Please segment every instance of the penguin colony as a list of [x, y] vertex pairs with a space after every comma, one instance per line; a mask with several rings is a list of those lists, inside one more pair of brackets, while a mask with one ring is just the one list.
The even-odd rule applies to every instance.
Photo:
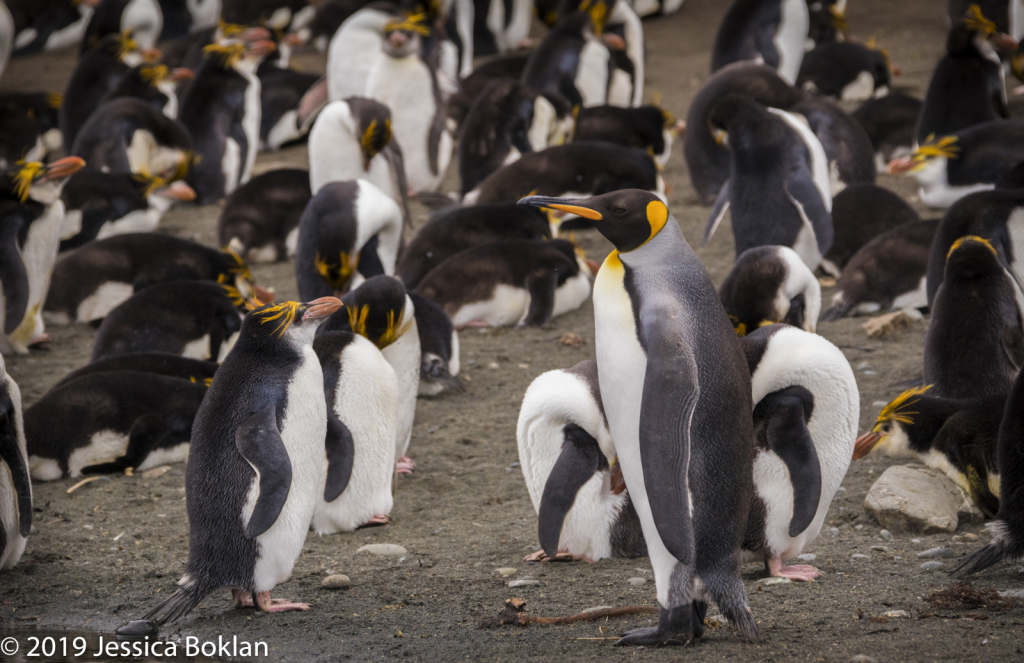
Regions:
[[[409, 452], [418, 399], [469, 388], [460, 378], [459, 329], [536, 326], [594, 302], [596, 358], [540, 375], [523, 396], [516, 437], [526, 490], [537, 512], [539, 549], [527, 561], [649, 556], [659, 605], [657, 625], [624, 633], [618, 645], [691, 645], [702, 636], [711, 602], [746, 640], [763, 638], [740, 575], [740, 562], [761, 562], [770, 576], [810, 582], [824, 574], [809, 564], [786, 565], [812, 544], [852, 460], [872, 452], [915, 458], [948, 474], [991, 519], [992, 540], [960, 565], [965, 574], [1024, 555], [1024, 372], [1024, 121], [1008, 117], [1009, 75], [1022, 76], [1013, 3], [949, 4], [949, 40], [923, 101], [890, 90], [899, 71], [885, 50], [853, 38], [842, 1], [735, 0], [718, 29], [708, 79], [681, 121], [644, 89], [644, 16], [674, 13], [681, 3], [632, 1], [393, 3], [190, 2], [180, 8], [150, 0], [10, 0], [0, 6], [0, 72], [25, 53], [74, 47], [80, 53], [64, 91], [0, 95], [0, 353], [21, 356], [53, 344], [45, 325], [93, 325], [92, 359], [27, 407], [0, 359], [0, 570], [17, 565], [32, 527], [32, 482], [136, 471], [187, 459], [188, 561], [176, 591], [122, 631], [141, 636], [184, 616], [212, 591], [230, 587], [236, 607], [272, 612], [310, 609], [309, 604], [269, 597], [290, 575], [309, 529], [321, 535], [392, 524], [397, 475], [417, 471]], [[929, 310], [922, 382], [886, 404], [871, 430], [857, 438], [861, 394], [843, 352], [815, 332], [838, 317], [902, 309]], [[704, 243], [730, 218], [736, 263], [717, 289], [672, 213], [661, 173], [678, 139], [698, 196], [710, 209]], [[214, 247], [159, 232], [162, 216], [173, 206], [224, 202]], [[300, 301], [278, 301], [254, 280], [247, 263], [291, 261]], [[875, 182], [878, 171], [915, 178], [922, 202], [945, 216], [922, 220], [904, 200]], [[257, 153], [308, 141], [308, 168], [255, 172]], [[613, 248], [601, 265], [586, 258], [567, 229], [603, 236]], [[293, 51], [325, 51], [324, 77], [290, 69]], [[433, 209], [425, 224], [412, 217], [410, 200]], [[439, 191], [450, 170], [460, 177], [456, 194]], [[531, 9], [550, 29], [530, 37]]]

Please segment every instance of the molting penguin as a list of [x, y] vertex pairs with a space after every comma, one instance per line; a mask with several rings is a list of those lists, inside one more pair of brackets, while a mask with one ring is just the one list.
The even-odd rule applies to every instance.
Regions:
[[61, 227], [64, 220], [64, 206], [60, 198], [62, 188], [69, 177], [86, 165], [78, 157], [67, 157], [47, 165], [36, 162], [17, 164], [14, 170], [0, 174], [0, 266], [0, 354], [27, 354], [30, 344], [49, 340], [44, 333], [44, 323], [41, 312], [45, 304], [52, 271], [59, 246]]
[[794, 249], [810, 270], [815, 270], [833, 242], [832, 202], [828, 163], [821, 144], [802, 119], [779, 109], [767, 108], [747, 97], [731, 94], [717, 103], [709, 118], [712, 128], [724, 133], [722, 140], [728, 142], [732, 157], [730, 177], [720, 193], [709, 219], [703, 242], [709, 241], [728, 209], [732, 209], [732, 222], [736, 256], [755, 246], [780, 245]]
[[595, 360], [587, 360], [567, 369], [549, 371], [534, 379], [524, 395], [517, 425], [517, 435], [520, 465], [534, 507], [538, 514], [538, 532], [542, 548], [524, 560], [539, 560], [570, 557], [591, 562], [610, 557], [629, 558], [645, 556], [647, 551], [638, 516], [628, 494], [617, 484], [622, 472], [613, 466], [616, 462], [615, 447], [606, 423]]
[[899, 92], [895, 92], [880, 98], [867, 101], [852, 113], [852, 117], [865, 129], [871, 141], [875, 154], [876, 171], [887, 172], [887, 164], [892, 160], [912, 154], [916, 143], [916, 128], [923, 104], [921, 100]]
[[0, 168], [6, 169], [19, 160], [44, 162], [49, 154], [60, 149], [63, 145], [62, 136], [58, 126], [58, 112], [62, 98], [59, 93], [28, 93], [6, 92], [0, 94]]
[[118, 371], [131, 371], [155, 374], [187, 380], [208, 385], [218, 366], [215, 362], [193, 359], [163, 352], [143, 352], [115, 356], [86, 365], [67, 374], [58, 384], [65, 384], [85, 375]]
[[228, 248], [244, 258], [260, 262], [282, 261], [295, 254], [298, 236], [298, 226], [302, 215], [311, 198], [309, 172], [299, 169], [277, 169], [258, 175], [234, 191], [227, 199], [218, 221], [218, 244]]
[[837, 276], [856, 252], [878, 235], [902, 225], [920, 220], [913, 208], [896, 193], [871, 183], [861, 183], [848, 186], [833, 197], [832, 208], [834, 239], [831, 247], [822, 260], [822, 268], [830, 274]]
[[0, 571], [13, 568], [19, 561], [24, 551], [32, 522], [32, 490], [19, 387], [6, 373], [3, 358], [0, 356]]
[[763, 246], [749, 249], [739, 256], [719, 290], [719, 296], [740, 337], [762, 326], [782, 322], [814, 333], [821, 307], [821, 292], [819, 283], [813, 274], [793, 250], [782, 246]]
[[568, 100], [572, 107], [585, 107], [606, 104], [608, 93], [611, 55], [608, 47], [601, 37], [607, 15], [607, 5], [600, 1], [593, 4], [588, 11], [577, 11], [562, 18], [530, 55], [522, 74], [522, 82], [538, 92], [561, 96]]
[[937, 220], [917, 220], [900, 225], [875, 237], [857, 251], [846, 264], [839, 276], [830, 307], [823, 317], [827, 322], [849, 315], [870, 314], [892, 310], [928, 307], [925, 287], [929, 249], [938, 226]]
[[450, 257], [425, 275], [414, 291], [441, 306], [457, 328], [476, 326], [539, 326], [562, 314], [579, 308], [590, 295], [591, 270], [570, 240], [508, 240], [476, 246]]
[[739, 551], [747, 524], [748, 507], [753, 496], [752, 472], [753, 462], [750, 377], [737, 337], [707, 275], [665, 204], [651, 193], [628, 189], [584, 200], [554, 199], [536, 196], [521, 201], [581, 215], [616, 246], [598, 273], [594, 297], [597, 363], [602, 393], [616, 393], [604, 406], [625, 482], [638, 513], [653, 568], [661, 611], [658, 626], [630, 631], [618, 642], [623, 645], [688, 644], [701, 635], [708, 601], [714, 599], [723, 613], [748, 639], [759, 640], [758, 628], [748, 604], [739, 569]]
[[130, 34], [143, 50], [154, 49], [163, 31], [163, 14], [161, 10], [161, 3], [156, 0], [100, 0], [96, 5], [81, 41], [80, 54], [97, 45], [107, 34]]
[[806, 98], [789, 108], [790, 113], [802, 115], [821, 144], [827, 158], [831, 191], [834, 197], [851, 184], [874, 183], [876, 179], [873, 148], [866, 132], [853, 118], [829, 100], [820, 98]]
[[25, 429], [32, 477], [39, 481], [48, 481], [85, 474], [122, 472], [128, 468], [143, 470], [170, 462], [181, 462], [187, 459], [193, 419], [207, 391], [205, 383], [135, 371], [112, 371], [82, 376], [72, 381], [59, 385], [25, 411]]
[[670, 156], [670, 151], [675, 139], [685, 132], [686, 123], [678, 120], [667, 110], [656, 105], [627, 108], [608, 105], [581, 109], [576, 115], [573, 137], [573, 141], [602, 141], [645, 150], [652, 154], [658, 164], [664, 167]]
[[153, 233], [129, 233], [91, 242], [63, 258], [54, 268], [52, 281], [44, 312], [47, 321], [56, 324], [68, 324], [73, 321], [87, 323], [102, 319], [114, 308], [129, 299], [133, 294], [158, 283], [187, 280], [204, 280], [225, 285], [239, 304], [255, 295], [266, 301], [269, 293], [255, 285], [250, 271], [238, 254], [228, 251], [220, 251], [176, 236]]
[[976, 399], [958, 400], [925, 395], [930, 386], [907, 389], [882, 409], [872, 429], [857, 439], [852, 460], [857, 460], [875, 450], [891, 458], [915, 460], [943, 472], [969, 495], [987, 517], [992, 518], [999, 507], [1000, 473], [997, 461], [997, 442], [999, 425], [1008, 399], [1005, 395], [991, 396]]
[[236, 341], [242, 322], [235, 303], [221, 284], [204, 281], [173, 281], [153, 285], [138, 292], [108, 312], [100, 325], [95, 338], [91, 361], [134, 352], [160, 351], [203, 360], [222, 361]]
[[420, 382], [418, 392], [418, 396], [434, 396], [446, 391], [461, 391], [464, 384], [457, 378], [460, 368], [460, 351], [458, 334], [448, 316], [440, 306], [414, 292], [408, 292], [409, 296], [415, 308], [415, 315], [420, 342], [421, 354]]
[[933, 395], [949, 398], [971, 398], [1008, 393], [1024, 361], [1024, 327], [1017, 297], [1019, 290], [1000, 262], [995, 249], [983, 238], [968, 236], [956, 242], [950, 250], [946, 262], [944, 279], [935, 296], [924, 348], [924, 382], [935, 385]]
[[354, 96], [365, 96], [370, 71], [376, 59], [383, 51], [385, 26], [394, 20], [398, 13], [398, 7], [388, 2], [375, 2], [370, 6], [364, 7], [347, 18], [331, 39], [328, 49], [327, 75], [328, 92], [330, 100], [335, 101]]
[[720, 25], [712, 52], [711, 72], [715, 72], [729, 64], [740, 61], [755, 61], [773, 67], [786, 82], [791, 84], [796, 81], [803, 57], [809, 28], [809, 14], [806, 0], [736, 0], [727, 12]]
[[396, 414], [398, 407], [398, 385], [394, 370], [376, 346], [368, 339], [352, 332], [326, 331], [316, 336], [313, 346], [321, 362], [327, 406], [326, 456], [321, 491], [313, 516], [311, 528], [320, 535], [358, 529], [364, 526], [391, 523], [390, 512], [393, 505], [392, 485], [395, 469]]
[[885, 50], [878, 50], [856, 42], [846, 41], [842, 42], [828, 42], [818, 45], [804, 56], [795, 86], [810, 93], [823, 95], [845, 101], [864, 101], [868, 99], [885, 97], [888, 93], [892, 75], [900, 73], [899, 69], [893, 66]]
[[71, 47], [79, 43], [91, 17], [96, 3], [90, 1], [76, 2], [72, 0], [28, 0], [18, 1], [12, 0], [5, 3], [11, 11], [14, 20], [16, 33], [13, 56], [17, 57], [45, 50], [57, 50]]
[[392, 199], [366, 180], [327, 183], [311, 200], [299, 221], [295, 266], [299, 291], [304, 299], [344, 292], [360, 283], [363, 279], [382, 274], [393, 275], [401, 244], [403, 224], [401, 208]]
[[179, 618], [194, 608], [207, 594], [220, 587], [232, 587], [236, 607], [251, 605], [264, 612], [308, 609], [308, 605], [270, 600], [270, 589], [288, 578], [305, 539], [321, 490], [327, 420], [323, 374], [318, 357], [311, 346], [317, 326], [341, 304], [332, 298], [304, 304], [289, 302], [262, 307], [246, 315], [242, 339], [216, 374], [195, 419], [185, 483], [189, 525], [189, 560], [177, 591], [144, 617], [159, 624]]
[[124, 96], [101, 105], [79, 131], [70, 152], [86, 160], [91, 168], [103, 172], [127, 172], [168, 178], [181, 169], [178, 179], [186, 173], [191, 161], [192, 140], [188, 130], [183, 124], [166, 116], [142, 100]]

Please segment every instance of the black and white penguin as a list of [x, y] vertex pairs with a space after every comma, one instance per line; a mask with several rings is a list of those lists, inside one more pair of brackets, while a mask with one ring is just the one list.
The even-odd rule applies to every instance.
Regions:
[[924, 345], [924, 383], [934, 385], [933, 395], [949, 398], [971, 398], [1009, 393], [1024, 361], [1024, 326], [1016, 293], [1020, 291], [999, 261], [996, 251], [988, 241], [978, 237], [967, 236], [954, 243], [948, 254], [943, 281], [932, 302], [930, 322]]
[[299, 222], [295, 259], [295, 270], [300, 296], [306, 300], [343, 292], [357, 286], [366, 278], [382, 274], [393, 275], [402, 240], [403, 214], [397, 203], [370, 182], [362, 179], [342, 182], [330, 182], [311, 198]]
[[854, 449], [853, 460], [857, 460], [873, 452], [897, 459], [915, 460], [944, 473], [967, 493], [987, 517], [992, 518], [998, 509], [1000, 493], [1000, 473], [997, 460], [997, 443], [999, 426], [1007, 400], [1006, 394], [963, 400], [935, 397], [926, 393], [931, 386], [909, 388], [883, 407], [871, 430], [858, 438]]
[[434, 396], [446, 391], [462, 391], [463, 385], [458, 376], [460, 369], [460, 350], [458, 333], [449, 317], [440, 306], [414, 292], [407, 292], [415, 308], [415, 316], [420, 343], [421, 358], [419, 396]]
[[161, 10], [161, 3], [157, 0], [99, 0], [87, 26], [80, 45], [80, 54], [95, 46], [108, 34], [129, 34], [139, 45], [141, 49], [146, 50], [155, 48], [163, 30], [163, 14]]
[[86, 365], [67, 374], [58, 384], [65, 384], [85, 375], [118, 371], [130, 371], [156, 374], [200, 383], [208, 385], [219, 365], [214, 362], [189, 358], [162, 352], [142, 352], [115, 356]]
[[276, 47], [273, 41], [261, 38], [259, 30], [251, 29], [240, 40], [211, 45], [205, 48], [206, 57], [182, 95], [179, 119], [192, 134], [196, 152], [202, 159], [190, 170], [188, 182], [195, 190], [200, 204], [211, 203], [231, 193], [251, 178], [260, 141], [261, 108], [260, 103], [260, 82], [255, 72], [261, 61]]
[[82, 376], [57, 386], [25, 411], [25, 429], [31, 475], [38, 482], [98, 473], [119, 473], [127, 469], [142, 470], [168, 463], [185, 461], [188, 457], [192, 423], [206, 392], [204, 382], [134, 371], [111, 371]]
[[776, 70], [787, 83], [792, 84], [797, 80], [804, 54], [809, 27], [808, 0], [736, 0], [727, 12], [720, 25], [712, 51], [711, 71], [715, 72], [729, 64], [741, 61], [753, 61], [764, 64]]
[[145, 101], [170, 119], [176, 119], [179, 105], [177, 89], [179, 85], [192, 78], [193, 73], [190, 69], [178, 68], [172, 70], [164, 64], [150, 66], [144, 65], [131, 68], [120, 80], [116, 86], [104, 97], [103, 103], [121, 97], [133, 97]]
[[816, 277], [792, 249], [782, 246], [762, 246], [749, 249], [740, 255], [719, 289], [719, 296], [739, 336], [745, 336], [760, 327], [780, 322], [811, 332], [815, 331], [821, 307], [821, 289]]
[[721, 140], [728, 143], [732, 158], [731, 172], [710, 215], [703, 242], [708, 242], [729, 208], [731, 212], [736, 256], [755, 246], [776, 245], [791, 247], [811, 270], [816, 269], [832, 244], [833, 234], [831, 186], [827, 158], [819, 140], [799, 116], [774, 108], [766, 108], [749, 97], [730, 95], [718, 102], [709, 117], [712, 128], [720, 132]]
[[58, 93], [29, 93], [5, 92], [0, 94], [0, 168], [9, 168], [18, 160], [45, 162], [48, 155], [62, 148], [63, 144], [62, 135], [59, 128], [58, 111], [63, 97]]
[[326, 458], [320, 492], [310, 527], [319, 535], [355, 530], [364, 526], [389, 524], [393, 500], [392, 488], [395, 469], [395, 445], [398, 404], [398, 383], [394, 370], [374, 344], [363, 336], [347, 331], [325, 331], [316, 336], [313, 346], [321, 362], [327, 406]]
[[1020, 0], [947, 0], [947, 17], [950, 23], [955, 23], [963, 19], [969, 12], [971, 5], [977, 5], [981, 15], [992, 22], [997, 30], [1002, 33], [1006, 33], [1018, 38], [1024, 34], [1024, 15], [1021, 11]]
[[345, 20], [330, 40], [326, 70], [329, 100], [336, 101], [355, 96], [366, 96], [369, 75], [376, 59], [383, 51], [385, 26], [397, 18], [400, 12], [397, 6], [389, 2], [374, 2], [354, 13]]
[[822, 146], [828, 162], [830, 184], [833, 197], [849, 185], [876, 182], [876, 172], [873, 147], [867, 134], [857, 121], [831, 101], [823, 98], [807, 98], [790, 107], [789, 112], [804, 117]]
[[227, 199], [218, 220], [218, 243], [246, 259], [256, 262], [279, 262], [295, 255], [299, 222], [311, 198], [309, 172], [301, 169], [281, 168], [254, 177], [247, 183], [235, 190]]
[[305, 44], [311, 44], [321, 53], [326, 52], [331, 39], [347, 19], [368, 4], [370, 0], [325, 0], [315, 5], [315, 14], [308, 25], [295, 31], [296, 36]]
[[926, 279], [929, 249], [938, 226], [938, 220], [919, 220], [906, 223], [877, 235], [857, 251], [844, 266], [836, 283], [836, 291], [822, 320], [831, 321], [849, 315], [861, 315], [903, 309], [921, 309], [929, 305], [926, 293]]
[[604, 405], [601, 400], [597, 364], [594, 360], [586, 360], [570, 368], [545, 372], [532, 382], [524, 395], [517, 425], [517, 435], [520, 466], [538, 518], [538, 532], [542, 548], [524, 560], [552, 559], [547, 551], [553, 551], [556, 558], [571, 558], [594, 562], [608, 557], [627, 558], [645, 556], [647, 551], [638, 516], [629, 495], [616, 485], [622, 471], [616, 467], [616, 451], [605, 417]]
[[439, 187], [451, 159], [454, 143], [447, 126], [444, 110], [444, 101], [435, 65], [421, 56], [421, 40], [427, 27], [410, 19], [396, 20], [385, 25], [385, 41], [367, 76], [365, 96], [386, 105], [391, 111], [391, 131], [402, 152], [407, 184], [410, 193], [433, 192]]
[[803, 95], [780, 77], [774, 69], [764, 65], [743, 62], [730, 65], [713, 74], [693, 99], [686, 117], [687, 130], [683, 138], [683, 151], [694, 188], [705, 204], [711, 205], [719, 194], [723, 185], [729, 178], [731, 159], [729, 148], [718, 140], [709, 123], [711, 111], [718, 102], [727, 95], [734, 93], [747, 95], [766, 106], [785, 109], [800, 100]]
[[237, 253], [217, 250], [176, 236], [153, 233], [129, 233], [91, 242], [61, 259], [54, 269], [44, 313], [45, 319], [52, 324], [86, 323], [98, 321], [133, 295], [152, 285], [170, 281], [203, 280], [227, 286], [237, 304], [256, 297], [267, 302], [269, 293], [255, 285], [251, 272]]
[[195, 419], [185, 480], [189, 527], [189, 560], [178, 590], [144, 617], [159, 624], [175, 620], [192, 610], [209, 592], [221, 587], [232, 587], [236, 608], [251, 605], [266, 613], [305, 608], [309, 605], [271, 600], [269, 593], [274, 586], [288, 579], [305, 540], [322, 486], [327, 420], [323, 373], [312, 343], [317, 326], [341, 304], [329, 299], [303, 304], [288, 302], [262, 307], [247, 315], [239, 344], [217, 372]]
[[538, 240], [549, 239], [552, 235], [551, 223], [547, 214], [535, 208], [506, 203], [498, 205], [482, 205], [463, 207], [455, 207], [437, 212], [421, 227], [408, 245], [404, 249], [394, 274], [410, 289], [414, 288], [430, 270], [461, 251], [484, 244], [509, 240]]
[[665, 166], [669, 158], [674, 141], [685, 132], [686, 124], [667, 110], [655, 104], [631, 108], [607, 105], [581, 109], [576, 113], [573, 141], [603, 141], [649, 151], [660, 166]]
[[297, 29], [308, 24], [315, 12], [314, 7], [304, 0], [221, 0], [221, 18], [229, 24], [250, 25], [263, 25], [271, 29], [283, 31]]
[[36, 162], [17, 164], [13, 169], [0, 174], [0, 251], [4, 257], [0, 261], [0, 287], [2, 291], [0, 313], [0, 354], [27, 354], [30, 345], [47, 340], [42, 312], [46, 300], [51, 277], [59, 246], [61, 229], [64, 219], [64, 206], [61, 200], [61, 190], [68, 178], [84, 166], [84, 162], [76, 157], [67, 157], [47, 165]]
[[570, 197], [585, 196], [629, 188], [641, 189], [664, 195], [665, 185], [653, 158], [645, 151], [602, 142], [576, 141], [521, 156], [518, 160], [494, 172], [463, 198], [463, 204], [473, 205], [511, 203], [525, 195], [537, 192], [544, 195], [556, 195]]
[[6, 0], [6, 4], [12, 15], [15, 25], [14, 58], [36, 52], [65, 49], [77, 45], [81, 40], [97, 3], [95, 0], [85, 0], [79, 3], [72, 0]]
[[24, 430], [20, 390], [17, 384], [6, 372], [2, 356], [0, 356], [0, 571], [12, 569], [18, 562], [24, 551], [32, 522], [32, 504], [33, 500], [26, 440]]
[[302, 139], [309, 131], [313, 121], [311, 117], [307, 117], [303, 108], [304, 96], [321, 80], [320, 76], [283, 68], [272, 62], [266, 60], [257, 71], [261, 86], [261, 101], [260, 150], [278, 150], [287, 144]]
[[570, 240], [506, 240], [472, 247], [449, 258], [426, 274], [414, 291], [441, 306], [457, 328], [484, 326], [539, 326], [560, 315], [578, 308], [590, 297], [592, 271]]
[[888, 162], [912, 154], [916, 144], [916, 127], [923, 105], [923, 101], [900, 92], [893, 92], [883, 97], [867, 101], [851, 114], [854, 119], [858, 121], [868, 134], [874, 148], [876, 169], [880, 173], [887, 172]]
[[530, 0], [514, 0], [508, 3], [503, 0], [475, 0], [472, 4], [474, 9], [472, 16], [473, 28], [473, 52], [476, 57], [506, 53], [520, 49], [528, 39], [536, 4]]
[[890, 174], [910, 173], [920, 185], [919, 196], [926, 205], [943, 208], [948, 207], [961, 198], [973, 192], [993, 189], [1003, 176], [1020, 162], [1024, 152], [1024, 120], [996, 120], [973, 126], [950, 135], [933, 139], [918, 146], [912, 155], [891, 161], [888, 168]]
[[[654, 573], [661, 611], [658, 626], [630, 631], [618, 642], [623, 645], [688, 644], [701, 635], [708, 602], [713, 598], [722, 612], [748, 639], [759, 640], [758, 628], [749, 606], [739, 570], [739, 551], [747, 524], [747, 513], [754, 491], [750, 377], [738, 340], [708, 276], [664, 202], [649, 192], [627, 190], [582, 200], [527, 197], [522, 203], [550, 207], [586, 218], [616, 246], [598, 273], [594, 297], [597, 361], [601, 393], [617, 395], [603, 404], [623, 476], [640, 520]], [[715, 380], [701, 379], [713, 373]]]
[[605, 104], [608, 99], [609, 79], [611, 72], [609, 47], [605, 42], [612, 39], [603, 32], [607, 15], [607, 4], [601, 0], [588, 5], [588, 10], [574, 12], [563, 17], [531, 53], [522, 74], [522, 82], [538, 92], [561, 96], [568, 100], [572, 107], [586, 107]]
[[916, 212], [902, 197], [888, 189], [869, 183], [849, 185], [833, 197], [832, 212], [834, 235], [832, 246], [822, 259], [821, 268], [836, 278], [855, 253], [870, 241], [883, 233], [902, 225], [920, 220]]
[[813, 94], [818, 94], [844, 101], [862, 101], [886, 96], [889, 92], [892, 76], [901, 71], [891, 63], [887, 51], [851, 41], [829, 41], [818, 45], [805, 54], [795, 83], [796, 87]]
[[1001, 480], [999, 509], [993, 521], [986, 526], [992, 536], [991, 542], [965, 559], [953, 572], [975, 573], [991, 566], [1001, 560], [1018, 560], [1024, 557], [1024, 511], [1022, 481], [1024, 474], [1021, 458], [1021, 441], [1024, 437], [1024, 426], [1021, 421], [1024, 410], [1024, 373], [1020, 373], [1016, 379], [1007, 399], [1007, 403], [999, 429], [997, 455]]
[[220, 284], [203, 281], [173, 281], [153, 285], [138, 292], [114, 308], [104, 317], [95, 337], [91, 361], [136, 352], [166, 352], [196, 359], [221, 362], [236, 342], [242, 322], [235, 303]]

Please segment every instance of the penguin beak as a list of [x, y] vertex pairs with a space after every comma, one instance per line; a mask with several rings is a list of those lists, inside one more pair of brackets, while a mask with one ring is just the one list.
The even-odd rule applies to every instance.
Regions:
[[868, 454], [882, 438], [881, 434], [877, 432], [870, 432], [861, 436], [855, 441], [855, 445], [852, 460], [857, 460]]
[[252, 286], [253, 293], [262, 303], [270, 303], [274, 301], [274, 294], [265, 288], [254, 284]]
[[267, 55], [273, 52], [277, 49], [276, 43], [269, 39], [264, 39], [253, 42], [249, 46], [248, 51], [249, 53], [258, 57]]
[[179, 201], [186, 202], [195, 200], [196, 196], [196, 192], [189, 185], [182, 181], [176, 181], [163, 191], [163, 196]]
[[600, 263], [594, 260], [590, 259], [586, 259], [585, 262], [590, 270], [592, 274], [597, 274], [600, 268]]
[[1018, 48], [1018, 42], [1011, 36], [1003, 32], [992, 37], [991, 41], [998, 48], [1005, 51], [1016, 51]]
[[194, 79], [194, 74], [193, 70], [185, 67], [180, 67], [174, 69], [171, 73], [171, 80], [178, 82]]
[[343, 303], [338, 299], [333, 297], [324, 297], [308, 303], [306, 303], [307, 309], [303, 315], [303, 319], [314, 319], [327, 317], [342, 307]]
[[626, 44], [623, 38], [616, 34], [612, 33], [605, 33], [601, 35], [600, 39], [609, 50], [616, 51], [625, 51], [626, 47]]
[[239, 36], [239, 38], [247, 42], [255, 42], [263, 40], [268, 40], [272, 39], [273, 35], [269, 29], [259, 26], [246, 28]]
[[71, 175], [78, 171], [86, 165], [85, 161], [78, 157], [67, 157], [51, 163], [47, 167], [45, 177], [50, 180], [63, 178]]
[[888, 166], [888, 172], [893, 175], [905, 173], [911, 171], [916, 165], [916, 164], [912, 157], [903, 157], [903, 158], [892, 160]]
[[541, 196], [528, 196], [519, 200], [517, 204], [522, 204], [540, 207], [546, 207], [567, 213], [575, 214], [589, 220], [599, 220], [603, 219], [602, 214], [596, 210], [576, 204], [578, 201], [571, 199], [565, 199]]

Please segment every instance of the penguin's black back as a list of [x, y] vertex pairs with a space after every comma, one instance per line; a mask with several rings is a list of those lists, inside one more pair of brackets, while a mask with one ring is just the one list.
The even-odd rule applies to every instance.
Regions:
[[522, 82], [539, 93], [557, 94], [567, 99], [573, 107], [582, 106], [582, 96], [575, 86], [575, 78], [582, 48], [585, 44], [584, 31], [591, 21], [590, 16], [583, 12], [576, 12], [562, 18], [531, 53], [522, 72]]
[[498, 56], [475, 68], [471, 74], [460, 81], [460, 89], [449, 98], [446, 109], [448, 116], [460, 126], [474, 101], [491, 82], [498, 79], [520, 79], [529, 57], [529, 53]]
[[812, 83], [817, 92], [826, 96], [839, 98], [846, 86], [855, 81], [861, 72], [866, 71], [872, 75], [875, 89], [889, 85], [890, 79], [888, 63], [881, 52], [868, 48], [860, 43], [847, 41], [843, 42], [830, 41], [818, 44], [815, 48], [804, 55], [795, 86], [805, 90], [808, 83]]
[[873, 183], [877, 180], [873, 148], [869, 137], [862, 127], [848, 114], [831, 101], [823, 98], [806, 98], [791, 107], [790, 111], [804, 116], [815, 134], [821, 143], [829, 162], [836, 162], [840, 180], [846, 184]]
[[300, 299], [307, 301], [333, 295], [334, 289], [319, 276], [314, 265], [316, 255], [334, 257], [341, 253], [349, 253], [355, 246], [358, 226], [357, 207], [358, 184], [354, 181], [330, 182], [319, 190], [310, 200], [299, 222], [299, 232], [295, 258], [296, 277]]
[[895, 149], [901, 147], [910, 148], [916, 140], [916, 129], [923, 105], [922, 101], [900, 92], [892, 92], [882, 98], [867, 100], [851, 116], [860, 123], [867, 133], [876, 153], [880, 152], [887, 161]]
[[144, 130], [152, 134], [159, 145], [188, 150], [192, 148], [192, 140], [186, 127], [176, 120], [172, 120], [143, 100], [131, 97], [120, 97], [101, 105], [81, 128], [71, 150], [72, 155], [82, 157], [92, 168], [107, 169], [111, 172], [131, 172], [126, 150], [136, 130]]
[[415, 317], [420, 340], [421, 354], [431, 353], [443, 359], [447, 367], [447, 363], [452, 357], [453, 350], [452, 343], [453, 325], [450, 319], [443, 309], [432, 301], [415, 292], [408, 292], [415, 308]]
[[58, 128], [58, 113], [57, 98], [53, 95], [45, 93], [29, 93], [5, 92], [0, 94], [0, 167], [10, 167], [35, 145], [37, 137], [51, 129]]
[[713, 73], [734, 62], [753, 60], [759, 55], [763, 57], [765, 64], [773, 68], [778, 65], [779, 55], [772, 40], [781, 18], [781, 0], [735, 0], [722, 20], [712, 50], [711, 72]]
[[665, 116], [659, 107], [651, 105], [633, 108], [628, 108], [606, 105], [580, 109], [576, 118], [573, 140], [601, 141], [614, 143], [628, 147], [646, 150], [651, 149], [656, 154], [661, 154], [664, 150], [664, 134]]
[[498, 79], [490, 83], [475, 100], [461, 125], [458, 143], [458, 161], [462, 195], [473, 189], [484, 179], [502, 166], [513, 148], [523, 153], [532, 151], [528, 136], [534, 113], [534, 103], [538, 95], [521, 82], [508, 79]]
[[161, 114], [169, 100], [168, 96], [161, 91], [155, 84], [147, 80], [143, 72], [150, 69], [146, 64], [130, 68], [122, 77], [115, 87], [107, 93], [101, 103], [105, 103], [114, 99], [124, 97], [129, 97], [143, 100]]
[[199, 360], [161, 352], [141, 352], [110, 357], [82, 367], [69, 373], [59, 384], [65, 384], [87, 375], [118, 371], [131, 371], [162, 375], [204, 384], [206, 380], [212, 378], [218, 366], [215, 362]]
[[958, 145], [960, 149], [959, 156], [948, 161], [947, 166], [947, 178], [950, 185], [957, 186], [981, 183], [996, 183], [1001, 181], [1010, 171], [1024, 160], [1024, 119], [1010, 119], [1006, 120], [994, 120], [969, 127], [956, 133]]
[[857, 251], [874, 238], [901, 225], [919, 220], [918, 215], [902, 197], [885, 188], [869, 183], [861, 183], [848, 186], [834, 197], [832, 203], [832, 215], [835, 232], [832, 246], [824, 257], [838, 267], [842, 269]]
[[97, 45], [81, 55], [64, 91], [63, 102], [59, 111], [59, 118], [65, 149], [73, 145], [81, 128], [91, 116], [109, 90], [113, 89], [130, 68], [118, 58], [118, 35], [108, 35]]
[[105, 173], [97, 169], [87, 167], [70, 178], [62, 191], [62, 198], [66, 211], [78, 210], [82, 213], [81, 230], [74, 236], [61, 240], [60, 251], [65, 251], [79, 247], [94, 240], [105, 223], [119, 219], [134, 211], [148, 209], [148, 202], [144, 194], [146, 187], [144, 180], [138, 179], [130, 173], [122, 172]]
[[289, 233], [296, 227], [311, 197], [309, 173], [306, 169], [276, 169], [256, 176], [233, 192], [227, 199], [218, 221], [218, 241], [220, 246], [227, 246], [232, 239], [238, 237], [245, 249], [272, 243], [277, 244], [279, 260], [285, 256], [285, 241]]

